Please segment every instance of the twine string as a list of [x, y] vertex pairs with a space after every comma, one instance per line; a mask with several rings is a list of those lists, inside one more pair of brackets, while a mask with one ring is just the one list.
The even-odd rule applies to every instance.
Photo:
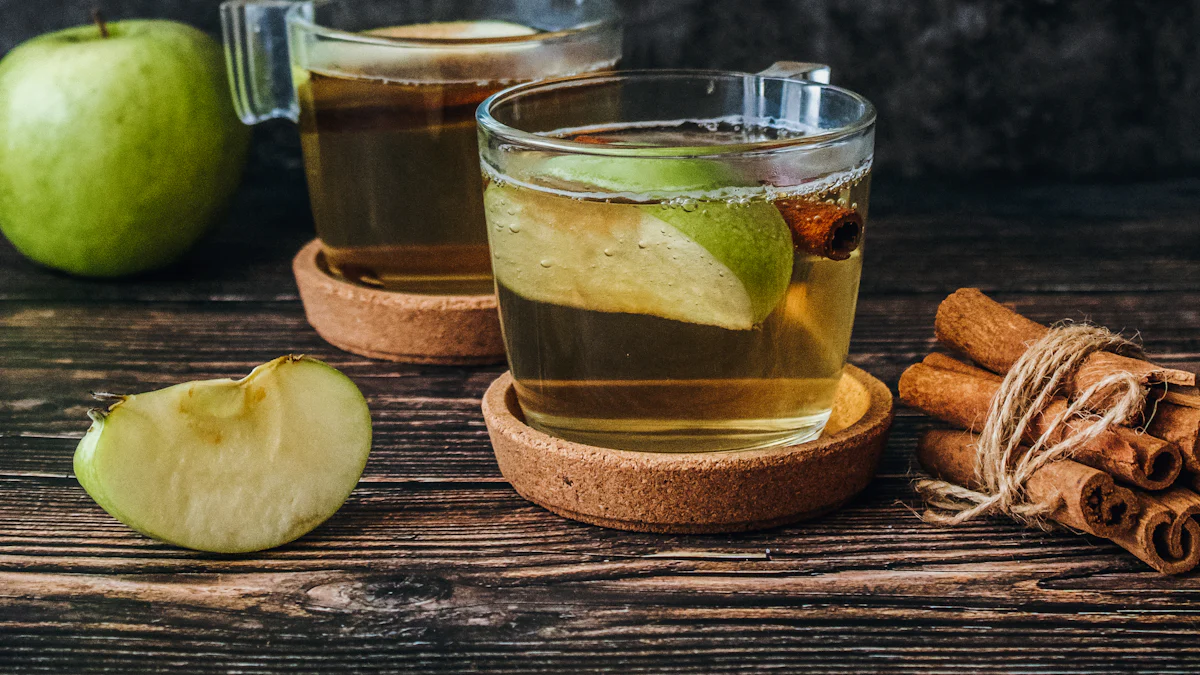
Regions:
[[[914, 486], [929, 507], [922, 516], [926, 522], [953, 526], [985, 515], [1004, 514], [1028, 525], [1050, 530], [1046, 516], [1060, 506], [1056, 503], [1031, 503], [1024, 487], [1031, 476], [1048, 463], [1068, 457], [1108, 429], [1140, 411], [1145, 403], [1145, 390], [1133, 375], [1125, 372], [1109, 374], [1078, 395], [1061, 414], [1051, 419], [1038, 419], [1088, 355], [1101, 350], [1137, 357], [1142, 355], [1138, 345], [1106, 329], [1085, 324], [1064, 324], [1051, 329], [1045, 336], [1031, 344], [1005, 376], [991, 404], [976, 446], [976, 475], [978, 490], [931, 478], [917, 481]], [[1043, 432], [1024, 450], [1020, 445], [1035, 421]], [[1067, 426], [1080, 419], [1087, 424]]]

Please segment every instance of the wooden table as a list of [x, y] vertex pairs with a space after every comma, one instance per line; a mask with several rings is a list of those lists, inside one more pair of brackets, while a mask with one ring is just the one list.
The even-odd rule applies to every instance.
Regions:
[[[1200, 577], [1165, 578], [1107, 542], [1065, 534], [1043, 534], [995, 520], [947, 530], [926, 526], [913, 517], [910, 456], [925, 419], [901, 408], [879, 477], [863, 496], [834, 516], [772, 531], [734, 536], [660, 536], [610, 531], [563, 520], [521, 500], [498, 475], [479, 409], [479, 396], [501, 368], [412, 367], [367, 360], [330, 348], [306, 325], [289, 271], [289, 257], [311, 234], [302, 184], [292, 173], [284, 180], [249, 179], [228, 222], [189, 263], [168, 273], [131, 281], [90, 283], [37, 269], [3, 244], [0, 261], [0, 672], [587, 672], [1036, 672], [1181, 671], [1200, 667]], [[1087, 317], [1117, 329], [1142, 330], [1148, 350], [1172, 366], [1200, 367], [1200, 180], [1089, 187], [1005, 188], [961, 192], [879, 181], [851, 360], [894, 385], [902, 369], [931, 349], [933, 312], [942, 296], [960, 286], [977, 285], [1039, 320]], [[366, 393], [375, 418], [375, 445], [363, 481], [339, 513], [308, 536], [278, 550], [246, 556], [204, 555], [157, 543], [128, 530], [97, 507], [71, 476], [73, 447], [86, 429], [90, 390], [136, 392], [193, 379], [244, 375], [255, 365], [287, 352], [314, 354], [346, 372]]]

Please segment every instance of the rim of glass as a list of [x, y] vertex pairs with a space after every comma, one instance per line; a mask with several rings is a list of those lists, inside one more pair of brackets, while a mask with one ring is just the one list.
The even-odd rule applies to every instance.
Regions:
[[[287, 12], [288, 21], [322, 37], [363, 44], [399, 47], [438, 47], [442, 48], [471, 47], [490, 45], [538, 43], [565, 38], [618, 26], [621, 19], [610, 2], [604, 2], [610, 9], [609, 16], [559, 31], [545, 31], [527, 35], [481, 38], [416, 38], [412, 37], [396, 38], [342, 30], [322, 25], [303, 16], [302, 11], [305, 3], [295, 3]], [[330, 4], [339, 0], [317, 0], [308, 4], [314, 8]]]
[[[750, 153], [829, 145], [859, 133], [871, 127], [876, 122], [876, 109], [864, 96], [843, 87], [795, 78], [759, 75], [747, 72], [697, 69], [635, 69], [602, 73], [593, 73], [534, 81], [516, 85], [495, 93], [482, 102], [475, 113], [478, 125], [505, 141], [520, 144], [532, 149], [590, 155], [621, 157], [650, 157], [673, 158], [700, 156], [738, 155]], [[549, 91], [560, 88], [566, 89], [587, 84], [650, 77], [687, 78], [718, 77], [788, 82], [833, 91], [850, 98], [863, 106], [863, 113], [850, 124], [799, 137], [732, 144], [672, 147], [673, 154], [661, 154], [665, 146], [608, 146], [591, 143], [581, 143], [522, 130], [500, 122], [491, 113], [498, 105], [532, 92]]]

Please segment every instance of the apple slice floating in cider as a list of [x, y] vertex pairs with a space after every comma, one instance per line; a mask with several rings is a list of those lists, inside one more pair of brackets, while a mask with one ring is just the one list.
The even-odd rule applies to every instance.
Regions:
[[[794, 263], [792, 236], [779, 211], [768, 202], [733, 203], [720, 200], [695, 200], [687, 206], [664, 203], [613, 203], [573, 199], [560, 193], [492, 184], [484, 192], [494, 273], [498, 282], [526, 299], [595, 311], [643, 314], [735, 330], [750, 330], [768, 316], [786, 295]], [[699, 195], [739, 183], [737, 176], [718, 163], [703, 160], [644, 157], [557, 156], [538, 166], [539, 175], [573, 186], [595, 187], [604, 196], [663, 198], [666, 194]]]
[[82, 486], [109, 514], [141, 533], [182, 547], [221, 553], [249, 552], [275, 547], [302, 536], [332, 515], [348, 497], [362, 473], [371, 445], [371, 421], [366, 402], [355, 384], [339, 371], [313, 358], [287, 355], [260, 366], [244, 378], [188, 382], [152, 392], [121, 397], [104, 412], [93, 412], [94, 423], [76, 449], [73, 468]]

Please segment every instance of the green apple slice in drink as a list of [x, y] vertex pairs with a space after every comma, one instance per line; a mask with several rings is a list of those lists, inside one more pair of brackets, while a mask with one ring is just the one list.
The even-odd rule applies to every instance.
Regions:
[[185, 548], [224, 553], [248, 552], [274, 547], [303, 535], [335, 513], [358, 482], [371, 446], [371, 422], [366, 402], [354, 383], [332, 367], [310, 358], [285, 356], [258, 367], [245, 378], [188, 382], [152, 392], [121, 397], [106, 412], [93, 414], [94, 423], [76, 449], [73, 468], [80, 483], [99, 505], [124, 524], [147, 535]]
[[[496, 279], [512, 291], [528, 299], [596, 311], [634, 313], [737, 330], [751, 329], [771, 313], [785, 295], [792, 271], [793, 253], [790, 231], [775, 207], [764, 201], [733, 203], [717, 200], [701, 200], [684, 204], [650, 203], [622, 203], [574, 199], [532, 188], [492, 184], [485, 195]], [[558, 180], [622, 195], [659, 195], [712, 191], [737, 183], [719, 164], [701, 160], [562, 156], [547, 161], [540, 173]]]

